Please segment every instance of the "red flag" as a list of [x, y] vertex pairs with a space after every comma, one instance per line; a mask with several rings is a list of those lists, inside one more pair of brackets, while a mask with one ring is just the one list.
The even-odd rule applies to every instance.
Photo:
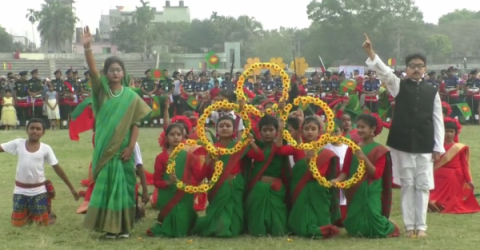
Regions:
[[94, 124], [94, 120], [93, 111], [90, 105], [74, 120], [70, 121], [69, 127], [69, 131], [70, 139], [76, 141], [80, 140], [79, 139], [79, 134], [92, 129]]

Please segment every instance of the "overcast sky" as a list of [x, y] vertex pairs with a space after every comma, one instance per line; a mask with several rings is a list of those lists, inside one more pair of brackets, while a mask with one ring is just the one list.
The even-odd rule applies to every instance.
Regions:
[[[281, 26], [290, 27], [304, 28], [309, 26], [310, 22], [307, 17], [306, 11], [306, 7], [311, 0], [227, 0], [185, 0], [185, 5], [189, 7], [192, 19], [202, 19], [210, 17], [211, 13], [215, 11], [220, 15], [233, 16], [246, 15], [253, 16], [262, 23], [265, 29], [273, 29]], [[1, 9], [0, 20], [0, 25], [6, 28], [6, 30], [14, 35], [24, 35], [30, 38], [32, 37], [32, 27], [25, 17], [28, 8], [39, 9], [44, 0], [9, 0], [8, 3], [4, 3]], [[124, 6], [134, 8], [135, 5], [140, 5], [139, 0], [77, 0], [75, 4], [77, 15], [81, 21], [77, 26], [88, 25], [93, 28], [97, 28], [101, 14], [107, 14], [109, 9], [113, 9], [117, 6]], [[416, 0], [416, 3], [424, 13], [424, 21], [431, 23], [437, 23], [439, 17], [457, 8], [460, 9], [465, 8], [476, 11], [480, 10], [480, 0], [465, 0], [445, 1], [445, 4], [439, 4], [440, 0]], [[159, 0], [151, 0], [151, 5], [160, 11], [164, 5], [165, 1]], [[178, 5], [179, 0], [172, 0], [170, 5]], [[38, 33], [35, 27], [35, 36], [38, 42]], [[283, 13], [291, 13], [287, 15]]]

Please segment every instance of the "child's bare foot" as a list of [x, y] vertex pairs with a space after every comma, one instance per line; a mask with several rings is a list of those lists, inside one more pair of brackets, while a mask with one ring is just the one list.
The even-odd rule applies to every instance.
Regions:
[[414, 230], [409, 230], [407, 231], [405, 236], [408, 238], [414, 238], [416, 235]]
[[418, 230], [417, 234], [417, 238], [423, 238], [427, 237], [426, 231]]

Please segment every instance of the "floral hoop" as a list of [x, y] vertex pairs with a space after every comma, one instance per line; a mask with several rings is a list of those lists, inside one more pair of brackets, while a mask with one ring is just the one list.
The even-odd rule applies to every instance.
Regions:
[[[326, 116], [328, 124], [327, 123], [326, 133], [322, 134], [319, 139], [315, 142], [311, 143], [302, 143], [298, 144], [293, 138], [288, 130], [283, 130], [283, 136], [286, 141], [293, 147], [301, 150], [305, 150], [320, 149], [317, 144], [327, 144], [330, 135], [334, 130], [334, 125], [333, 120], [335, 115], [331, 108], [324, 102], [318, 98], [315, 98], [311, 96], [301, 96], [294, 99], [294, 104], [298, 106], [301, 102], [304, 105], [309, 104], [313, 104], [317, 105], [323, 109]], [[285, 113], [284, 111], [281, 117], [283, 121], [287, 120], [288, 116], [283, 114], [288, 114], [293, 106], [289, 103], [285, 108]]]
[[[325, 146], [326, 144], [339, 141], [345, 144], [352, 149], [353, 153], [361, 148], [352, 141], [342, 136], [341, 137], [331, 136], [334, 131], [335, 126], [333, 120], [335, 116], [334, 112], [328, 105], [328, 104], [317, 98], [309, 96], [303, 96], [295, 98], [294, 102], [295, 105], [304, 104], [315, 104], [322, 108], [327, 118], [327, 123], [326, 133], [322, 134], [317, 141], [310, 143], [303, 143], [297, 144], [287, 129], [283, 131], [283, 136], [285, 140], [289, 142], [289, 144], [298, 149], [303, 150], [315, 150], [315, 156], [310, 159], [309, 166], [312, 174], [319, 184], [327, 188], [332, 187], [332, 184], [324, 177], [320, 173], [317, 168], [316, 159], [317, 161], [317, 152]], [[345, 189], [347, 189], [359, 182], [365, 173], [365, 162], [359, 159], [359, 166], [356, 173], [348, 180], [341, 182], [335, 183], [335, 187]], [[292, 107], [289, 103], [286, 107], [284, 112], [288, 114]], [[283, 116], [281, 117], [284, 122], [287, 118]]]
[[[200, 184], [199, 186], [189, 185], [180, 180], [177, 179], [176, 186], [179, 190], [183, 190], [184, 192], [192, 194], [197, 193], [205, 193], [209, 191], [215, 184], [218, 180], [223, 171], [223, 162], [218, 160], [215, 164], [215, 170], [210, 182], [208, 183]], [[174, 149], [169, 157], [169, 159], [166, 171], [167, 174], [175, 174], [175, 169], [176, 163], [175, 158], [179, 155], [177, 154], [187, 146], [197, 146], [197, 142], [194, 140], [187, 140], [185, 144], [181, 143]]]
[[[246, 100], [246, 96], [245, 96], [243, 88], [245, 80], [256, 70], [263, 69], [268, 69], [278, 73], [281, 76], [282, 80], [283, 89], [282, 96], [279, 101], [288, 100], [288, 92], [290, 88], [290, 79], [288, 73], [277, 64], [273, 63], [261, 63], [254, 63], [242, 73], [237, 82], [236, 93], [238, 100]], [[265, 114], [261, 114], [262, 117]], [[279, 111], [282, 112], [284, 111]]]
[[[198, 121], [197, 126], [198, 144], [204, 146], [209, 153], [213, 155], [230, 155], [239, 152], [244, 147], [248, 145], [248, 135], [251, 129], [251, 123], [248, 114], [251, 113], [258, 116], [262, 113], [257, 109], [251, 105], [245, 104], [242, 111], [238, 110], [240, 108], [238, 104], [230, 103], [226, 101], [222, 101], [220, 102], [216, 102], [206, 108], [204, 112]], [[233, 149], [220, 148], [216, 148], [207, 138], [205, 131], [205, 127], [206, 119], [210, 116], [211, 112], [219, 109], [229, 109], [234, 110], [238, 112], [243, 120], [245, 128], [242, 135], [239, 139], [235, 145]]]

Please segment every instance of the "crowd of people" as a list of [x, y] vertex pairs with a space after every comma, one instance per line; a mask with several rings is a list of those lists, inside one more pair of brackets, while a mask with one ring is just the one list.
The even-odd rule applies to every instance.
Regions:
[[[393, 187], [401, 188], [401, 207], [406, 237], [427, 237], [427, 211], [447, 213], [474, 213], [480, 211], [480, 207], [473, 193], [474, 185], [469, 171], [468, 147], [457, 140], [462, 127], [458, 121], [450, 116], [450, 105], [441, 102], [441, 92], [423, 79], [428, 62], [422, 54], [407, 55], [404, 76], [399, 78], [374, 52], [372, 43], [366, 34], [363, 47], [368, 56], [367, 66], [378, 75], [378, 80], [366, 80], [361, 91], [366, 95], [365, 102], [375, 102], [376, 88], [383, 84], [395, 102], [394, 117], [388, 124], [374, 112], [355, 114], [346, 112], [351, 99], [348, 94], [338, 95], [332, 82], [322, 83], [332, 75], [326, 71], [323, 82], [304, 88], [300, 77], [293, 77], [288, 100], [279, 99], [279, 90], [283, 85], [276, 83], [270, 73], [265, 74], [266, 80], [255, 79], [251, 86], [245, 83], [244, 90], [251, 103], [258, 104], [262, 110], [272, 109], [278, 113], [297, 97], [309, 93], [322, 98], [334, 98], [328, 102], [335, 107], [336, 116], [333, 121], [325, 121], [320, 110], [304, 109], [298, 106], [283, 120], [269, 114], [243, 121], [237, 112], [242, 111], [245, 102], [237, 98], [236, 87], [228, 73], [221, 91], [218, 78], [213, 80], [213, 86], [203, 77], [198, 85], [185, 82], [181, 87], [179, 75], [175, 72], [173, 81], [160, 86], [161, 95], [166, 95], [163, 107], [163, 129], [159, 141], [161, 152], [156, 158], [154, 173], [144, 171], [140, 147], [137, 142], [140, 125], [151, 120], [149, 102], [158, 89], [154, 80], [147, 80], [140, 85], [141, 94], [132, 89], [123, 61], [116, 57], [107, 58], [101, 73], [97, 71], [91, 47], [92, 36], [86, 26], [83, 38], [91, 85], [90, 106], [95, 119], [92, 162], [83, 203], [78, 212], [85, 213], [84, 226], [88, 229], [105, 232], [108, 239], [128, 238], [136, 220], [143, 217], [142, 208], [149, 202], [158, 211], [157, 222], [145, 232], [151, 237], [184, 237], [188, 235], [229, 238], [246, 234], [254, 236], [281, 236], [293, 234], [302, 237], [327, 239], [338, 235], [342, 227], [351, 237], [380, 238], [401, 236], [400, 226], [390, 219]], [[13, 204], [12, 225], [21, 226], [31, 221], [46, 225], [56, 221], [50, 201], [55, 193], [43, 170], [44, 161], [50, 164], [70, 189], [75, 199], [79, 199], [79, 195], [61, 168], [51, 148], [39, 141], [46, 127], [42, 120], [34, 118], [27, 123], [28, 139], [18, 139], [0, 145], [0, 151], [19, 155]], [[203, 145], [184, 147], [174, 159], [170, 159], [177, 147], [188, 139], [196, 140], [205, 127], [197, 128], [197, 120], [210, 100], [201, 101], [195, 108], [185, 104], [194, 95], [238, 104], [240, 110], [225, 108], [214, 111], [210, 117], [216, 133], [210, 136], [216, 147], [235, 151], [228, 155], [211, 155]], [[333, 136], [343, 136], [356, 142], [362, 148], [356, 151], [339, 141], [329, 143], [324, 148], [304, 150], [285, 142], [282, 130], [288, 130], [296, 142], [313, 143], [323, 134], [326, 123], [334, 123]], [[386, 125], [390, 129], [386, 147], [374, 140]], [[364, 163], [365, 173], [343, 188], [336, 188], [359, 172], [360, 162]], [[247, 121], [252, 123], [251, 135], [243, 135]], [[319, 185], [320, 175], [326, 177], [329, 185]], [[155, 185], [155, 192], [149, 197], [147, 185]], [[202, 192], [202, 184], [213, 185], [209, 192]], [[248, 145], [239, 148], [236, 144], [243, 137]], [[173, 172], [168, 165], [171, 160], [175, 162]], [[183, 184], [195, 186], [191, 189], [183, 188]], [[141, 191], [136, 176], [140, 177]], [[188, 73], [186, 79], [194, 79]]]

